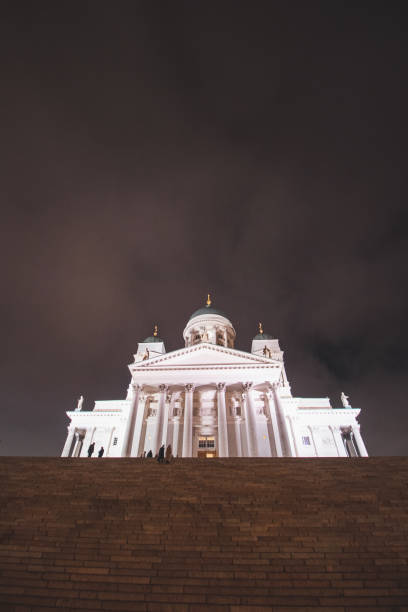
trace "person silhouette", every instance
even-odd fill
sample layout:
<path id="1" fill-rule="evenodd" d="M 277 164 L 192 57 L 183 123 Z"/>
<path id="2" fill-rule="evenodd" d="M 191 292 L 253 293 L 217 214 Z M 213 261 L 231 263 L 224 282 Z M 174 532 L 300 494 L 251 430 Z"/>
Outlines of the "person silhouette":
<path id="1" fill-rule="evenodd" d="M 165 446 L 163 443 L 161 447 L 160 447 L 157 459 L 159 463 L 164 463 L 165 447 Z"/>
<path id="2" fill-rule="evenodd" d="M 98 456 L 99 458 L 103 457 L 104 451 L 103 445 L 98 452 Z"/>
<path id="3" fill-rule="evenodd" d="M 166 449 L 165 458 L 165 463 L 168 464 L 171 462 L 172 458 L 172 448 L 171 444 L 169 444 Z"/>
<path id="4" fill-rule="evenodd" d="M 88 449 L 88 457 L 92 457 L 92 456 L 94 452 L 95 447 L 95 443 L 93 441 L 92 445 L 91 443 Z"/>

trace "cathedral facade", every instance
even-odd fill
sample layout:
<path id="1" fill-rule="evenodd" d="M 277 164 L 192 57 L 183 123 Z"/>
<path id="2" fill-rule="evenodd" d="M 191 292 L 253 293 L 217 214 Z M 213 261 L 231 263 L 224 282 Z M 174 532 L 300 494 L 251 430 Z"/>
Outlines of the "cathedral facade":
<path id="1" fill-rule="evenodd" d="M 286 373 L 283 356 L 278 340 L 264 332 L 261 324 L 252 342 L 251 353 L 234 349 L 236 331 L 227 316 L 212 305 L 208 295 L 207 304 L 193 313 L 183 331 L 185 347 L 168 353 L 156 327 L 152 336 L 139 343 L 133 362 L 129 367 L 131 378 L 125 399 L 96 402 L 92 411 L 82 411 L 82 396 L 76 410 L 67 412 L 70 422 L 62 456 L 87 457 L 89 445 L 94 444 L 96 454 L 101 447 L 106 457 L 139 457 L 151 452 L 154 457 L 162 444 L 171 446 L 174 457 L 339 457 L 368 456 L 357 419 L 361 409 L 350 407 L 347 396 L 342 393 L 342 408 L 333 408 L 328 397 L 314 398 L 293 397 Z"/>

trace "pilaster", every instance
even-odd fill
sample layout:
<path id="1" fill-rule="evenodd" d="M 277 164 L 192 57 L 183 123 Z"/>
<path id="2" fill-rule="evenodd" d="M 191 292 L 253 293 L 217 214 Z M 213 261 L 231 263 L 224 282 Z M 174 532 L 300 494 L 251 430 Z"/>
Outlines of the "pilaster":
<path id="1" fill-rule="evenodd" d="M 272 385 L 273 396 L 276 410 L 278 425 L 280 436 L 283 456 L 292 456 L 291 448 L 290 435 L 287 424 L 286 420 L 286 416 L 279 396 L 278 390 L 278 386 L 276 383 Z"/>
<path id="2" fill-rule="evenodd" d="M 361 435 L 360 432 L 360 426 L 357 424 L 352 426 L 352 431 L 357 447 L 357 449 L 361 457 L 368 457 L 368 453 Z"/>
<path id="3" fill-rule="evenodd" d="M 131 439 L 131 446 L 130 457 L 137 457 L 139 456 L 141 437 L 145 413 L 146 405 L 146 395 L 142 395 L 140 392 L 144 387 L 140 387 L 135 423 L 133 435 Z"/>
<path id="4" fill-rule="evenodd" d="M 331 431 L 333 439 L 337 452 L 338 456 L 342 457 L 343 455 L 344 457 L 344 447 L 339 431 L 339 427 L 337 426 L 333 426 L 329 425 L 329 430 Z"/>
<path id="5" fill-rule="evenodd" d="M 316 457 L 320 456 L 319 455 L 315 439 L 314 431 L 317 429 L 315 426 L 308 426 L 308 430 L 309 430 L 313 446 L 314 452 Z"/>
<path id="6" fill-rule="evenodd" d="M 123 457 L 129 456 L 131 452 L 131 448 L 137 410 L 137 403 L 138 405 L 140 386 L 133 383 L 131 383 L 131 389 L 128 395 L 130 397 L 131 401 L 129 412 L 123 439 L 121 455 Z"/>
<path id="7" fill-rule="evenodd" d="M 71 426 L 68 426 L 67 431 L 68 429 L 68 433 L 67 437 L 61 456 L 64 457 L 68 457 L 72 446 L 75 433 L 75 427 Z"/>

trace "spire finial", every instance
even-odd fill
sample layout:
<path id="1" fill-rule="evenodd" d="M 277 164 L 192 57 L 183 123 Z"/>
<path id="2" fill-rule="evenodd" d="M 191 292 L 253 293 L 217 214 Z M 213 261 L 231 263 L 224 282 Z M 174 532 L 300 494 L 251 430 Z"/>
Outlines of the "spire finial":
<path id="1" fill-rule="evenodd" d="M 156 337 L 158 336 L 158 325 L 155 324 L 154 327 L 153 336 Z"/>
<path id="2" fill-rule="evenodd" d="M 263 335 L 264 331 L 263 332 L 263 327 L 261 322 L 260 321 L 258 326 L 259 328 L 259 333 Z"/>
<path id="3" fill-rule="evenodd" d="M 212 302 L 211 301 L 210 295 L 208 292 L 207 299 L 206 303 L 207 307 L 210 307 Z"/>

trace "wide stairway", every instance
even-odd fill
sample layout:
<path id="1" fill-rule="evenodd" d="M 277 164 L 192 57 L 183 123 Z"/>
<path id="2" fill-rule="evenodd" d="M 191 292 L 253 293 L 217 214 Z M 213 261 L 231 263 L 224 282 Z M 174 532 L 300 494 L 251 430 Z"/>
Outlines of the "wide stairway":
<path id="1" fill-rule="evenodd" d="M 162 466 L 154 460 L 108 459 L 0 458 L 0 611 L 62 610 L 231 611 L 376 610 L 393 611 L 408 610 L 408 458 L 339 459 L 186 459 Z"/>

